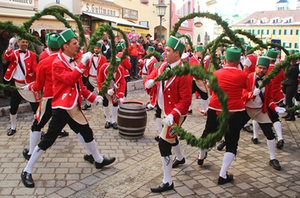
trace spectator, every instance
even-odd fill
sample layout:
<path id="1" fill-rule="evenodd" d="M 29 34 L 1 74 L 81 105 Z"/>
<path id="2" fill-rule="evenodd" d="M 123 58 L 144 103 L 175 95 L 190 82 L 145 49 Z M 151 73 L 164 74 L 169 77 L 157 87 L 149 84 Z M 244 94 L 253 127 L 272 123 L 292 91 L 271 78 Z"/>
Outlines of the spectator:
<path id="1" fill-rule="evenodd" d="M 164 39 L 162 39 L 161 42 L 163 50 L 165 51 L 166 45 L 166 40 Z"/>
<path id="2" fill-rule="evenodd" d="M 143 36 L 140 36 L 139 38 L 142 42 L 141 43 L 143 47 L 145 43 Z"/>
<path id="3" fill-rule="evenodd" d="M 107 39 L 103 39 L 103 43 L 102 50 L 103 55 L 106 57 L 108 63 L 109 61 L 110 63 L 111 53 L 111 49 Z"/>
<path id="4" fill-rule="evenodd" d="M 131 39 L 131 41 L 133 42 L 129 43 L 129 49 L 128 47 L 129 52 L 131 67 L 132 65 L 130 72 L 130 79 L 138 79 L 138 68 L 137 64 L 138 60 L 138 51 L 140 47 L 138 43 L 137 41 L 136 43 L 136 38 L 134 35 Z"/>
<path id="5" fill-rule="evenodd" d="M 140 38 L 138 41 L 139 45 L 138 56 L 138 60 L 142 59 L 145 54 L 145 52 L 144 48 L 142 44 L 142 40 Z"/>
<path id="6" fill-rule="evenodd" d="M 138 39 L 138 37 L 136 33 L 135 34 L 135 29 L 136 28 L 132 27 L 131 31 L 127 36 L 127 37 L 130 41 L 131 44 L 131 40 L 132 36 L 135 36 L 136 39 Z"/>
<path id="7" fill-rule="evenodd" d="M 39 45 L 33 42 L 32 43 L 32 44 L 35 50 L 36 54 L 40 55 L 43 51 L 44 50 L 42 45 Z M 32 35 L 36 37 L 37 37 L 38 40 L 40 40 L 40 37 L 38 32 L 37 31 L 33 31 Z"/>
<path id="8" fill-rule="evenodd" d="M 0 65 L 0 74 L 1 80 L 0 78 L 0 83 L 3 83 L 3 77 L 8 67 L 9 63 L 9 62 L 3 59 L 3 57 L 4 53 L 8 46 L 9 42 L 9 36 L 8 32 L 4 31 L 3 30 L 0 34 L 0 60 L 1 58 Z M 6 96 L 4 96 L 1 92 L 0 97 L 1 98 L 6 98 Z M 4 83 L 7 83 L 5 80 Z"/>
<path id="9" fill-rule="evenodd" d="M 151 39 L 152 35 L 151 34 L 147 34 L 146 36 L 146 40 L 144 44 L 144 49 L 147 50 L 149 46 L 152 46 Z"/>
<path id="10" fill-rule="evenodd" d="M 162 44 L 160 43 L 156 46 L 158 46 L 157 50 L 155 50 L 161 54 L 165 53 L 164 52 L 163 47 L 162 49 Z"/>
<path id="11" fill-rule="evenodd" d="M 108 37 L 107 33 L 105 32 L 104 31 L 102 40 L 104 41 L 106 39 L 109 45 L 111 44 L 111 41 Z"/>
<path id="12" fill-rule="evenodd" d="M 153 46 L 155 49 L 156 52 L 158 48 L 159 39 L 157 38 L 158 39 L 154 40 L 154 42 Z"/>
<path id="13" fill-rule="evenodd" d="M 47 47 L 45 42 L 46 40 L 45 41 L 46 35 L 46 30 L 44 29 L 41 30 L 41 35 L 40 39 L 44 46 L 45 49 Z"/>

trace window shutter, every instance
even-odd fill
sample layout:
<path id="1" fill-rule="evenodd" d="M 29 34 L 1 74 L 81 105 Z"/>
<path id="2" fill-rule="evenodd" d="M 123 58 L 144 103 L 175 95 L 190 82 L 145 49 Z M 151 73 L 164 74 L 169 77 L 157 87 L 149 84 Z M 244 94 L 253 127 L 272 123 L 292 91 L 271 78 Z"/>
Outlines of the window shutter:
<path id="1" fill-rule="evenodd" d="M 290 30 L 290 35 L 293 35 L 293 30 Z"/>
<path id="2" fill-rule="evenodd" d="M 253 28 L 252 33 L 255 34 L 255 30 Z"/>
<path id="3" fill-rule="evenodd" d="M 299 29 L 296 30 L 296 35 L 299 35 Z"/>
<path id="4" fill-rule="evenodd" d="M 284 35 L 287 35 L 287 30 L 285 28 L 284 33 Z"/>
<path id="5" fill-rule="evenodd" d="M 260 34 L 260 29 L 258 29 L 258 34 Z"/>
<path id="6" fill-rule="evenodd" d="M 273 33 L 273 35 L 276 35 L 276 30 L 274 28 Z"/>
<path id="7" fill-rule="evenodd" d="M 279 35 L 281 35 L 281 28 L 279 31 Z"/>
<path id="8" fill-rule="evenodd" d="M 289 43 L 289 48 L 293 47 L 292 46 L 292 43 Z"/>
<path id="9" fill-rule="evenodd" d="M 269 35 L 269 28 L 267 31 L 267 35 Z"/>

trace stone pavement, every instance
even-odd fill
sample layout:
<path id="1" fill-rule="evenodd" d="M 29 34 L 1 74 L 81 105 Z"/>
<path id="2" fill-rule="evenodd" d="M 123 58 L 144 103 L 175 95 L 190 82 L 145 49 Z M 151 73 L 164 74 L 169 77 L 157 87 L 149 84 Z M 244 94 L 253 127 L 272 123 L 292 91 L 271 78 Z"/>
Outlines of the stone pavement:
<path id="1" fill-rule="evenodd" d="M 150 193 L 150 187 L 155 187 L 162 182 L 163 174 L 161 159 L 157 143 L 154 138 L 157 134 L 157 125 L 154 117 L 155 111 L 147 111 L 147 127 L 143 138 L 136 140 L 127 140 L 120 137 L 117 130 L 109 129 L 104 129 L 105 120 L 102 105 L 93 105 L 91 110 L 84 111 L 94 133 L 100 154 L 109 157 L 113 156 L 117 158 L 116 162 L 108 167 L 98 170 L 93 165 L 82 160 L 85 151 L 75 133 L 72 133 L 68 126 L 64 128 L 71 133 L 69 137 L 59 138 L 53 146 L 44 153 L 36 165 L 33 174 L 36 188 L 25 188 L 20 179 L 20 173 L 27 163 L 22 154 L 23 148 L 28 148 L 29 142 L 30 127 L 33 119 L 32 113 L 22 113 L 18 115 L 17 133 L 11 137 L 6 136 L 6 130 L 10 127 L 9 116 L 0 117 L 0 197 L 91 197 L 125 197 L 129 198 L 142 197 L 151 197 L 155 198 L 170 197 L 174 198 L 181 197 L 191 198 L 198 197 L 300 197 L 300 135 L 299 131 L 300 127 L 299 121 L 289 122 L 282 121 L 285 144 L 283 150 L 276 150 L 276 157 L 282 165 L 282 171 L 276 171 L 268 165 L 269 157 L 266 139 L 260 130 L 259 135 L 260 144 L 254 145 L 251 141 L 251 134 L 242 131 L 239 143 L 238 154 L 227 172 L 234 174 L 234 182 L 221 186 L 216 184 L 223 157 L 224 151 L 217 151 L 215 147 L 210 150 L 203 166 L 197 166 L 198 149 L 187 145 L 185 141 L 181 141 L 183 152 L 187 162 L 172 171 L 175 189 L 161 194 Z M 206 117 L 194 110 L 201 107 L 201 101 L 193 98 L 193 114 L 188 116 L 182 127 L 199 138 L 205 125 Z M 144 90 L 130 91 L 126 100 L 136 100 L 146 102 L 148 97 Z"/>

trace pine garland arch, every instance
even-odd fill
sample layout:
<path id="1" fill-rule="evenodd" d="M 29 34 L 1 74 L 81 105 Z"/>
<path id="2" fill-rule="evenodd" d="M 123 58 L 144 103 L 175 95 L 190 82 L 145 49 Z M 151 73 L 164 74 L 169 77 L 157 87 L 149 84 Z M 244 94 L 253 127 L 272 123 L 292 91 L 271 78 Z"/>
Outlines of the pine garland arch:
<path id="1" fill-rule="evenodd" d="M 182 34 L 175 36 L 178 38 L 182 38 L 183 37 L 187 39 L 190 47 L 192 51 L 193 52 L 194 52 L 193 45 L 193 44 L 189 36 Z"/>

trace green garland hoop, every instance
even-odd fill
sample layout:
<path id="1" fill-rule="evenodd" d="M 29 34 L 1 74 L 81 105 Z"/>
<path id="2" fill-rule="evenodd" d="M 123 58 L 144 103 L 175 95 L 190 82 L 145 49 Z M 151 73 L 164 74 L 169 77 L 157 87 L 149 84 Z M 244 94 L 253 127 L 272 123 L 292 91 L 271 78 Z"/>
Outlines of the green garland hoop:
<path id="1" fill-rule="evenodd" d="M 192 51 L 193 52 L 194 52 L 193 45 L 193 44 L 189 36 L 182 34 L 175 36 L 180 39 L 181 38 L 183 37 L 187 39 L 190 47 Z"/>
<path id="2" fill-rule="evenodd" d="M 145 60 L 143 59 L 148 59 L 152 57 L 150 56 L 154 56 L 158 61 L 163 61 L 164 60 L 160 53 L 156 51 L 154 51 L 150 53 L 149 54 L 144 56 L 142 59 Z"/>
<path id="3" fill-rule="evenodd" d="M 9 84 L 4 84 L 0 83 L 0 90 L 10 91 L 15 90 L 19 89 L 18 88 Z"/>

